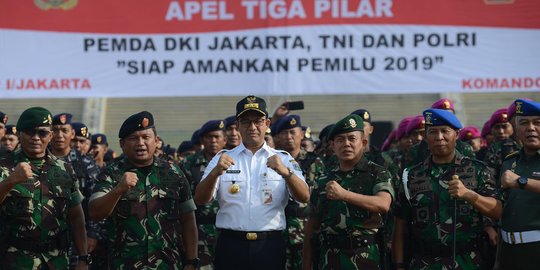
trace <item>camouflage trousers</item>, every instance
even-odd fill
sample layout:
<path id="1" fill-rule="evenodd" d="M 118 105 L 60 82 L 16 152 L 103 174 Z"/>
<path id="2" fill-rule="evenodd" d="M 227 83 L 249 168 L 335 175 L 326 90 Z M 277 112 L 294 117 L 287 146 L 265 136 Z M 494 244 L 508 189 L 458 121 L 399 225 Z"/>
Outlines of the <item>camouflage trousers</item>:
<path id="1" fill-rule="evenodd" d="M 472 270 L 481 269 L 482 258 L 479 253 L 480 252 L 473 251 L 462 254 L 456 254 L 456 264 L 454 269 L 454 263 L 451 257 L 420 257 L 413 255 L 409 269 L 412 270 L 444 270 L 448 269 L 463 270 Z"/>
<path id="2" fill-rule="evenodd" d="M 198 256 L 200 260 L 200 269 L 205 270 L 210 270 L 214 269 L 215 248 L 217 240 L 218 232 L 214 224 L 198 224 Z"/>
<path id="3" fill-rule="evenodd" d="M 10 269 L 17 270 L 21 269 L 30 270 L 48 269 L 53 270 L 59 269 L 63 270 L 68 268 L 68 257 L 66 251 L 55 250 L 43 253 L 36 253 L 18 249 L 14 247 L 9 247 L 5 255 L 0 262 L 1 269 Z"/>
<path id="4" fill-rule="evenodd" d="M 286 248 L 286 269 L 289 270 L 301 270 L 302 268 L 302 253 L 303 245 L 302 243 L 293 245 L 289 243 Z"/>
<path id="5" fill-rule="evenodd" d="M 380 256 L 378 246 L 375 244 L 371 244 L 366 247 L 355 249 L 345 249 L 329 248 L 323 245 L 321 249 L 319 265 L 319 269 L 324 270 L 380 270 Z"/>

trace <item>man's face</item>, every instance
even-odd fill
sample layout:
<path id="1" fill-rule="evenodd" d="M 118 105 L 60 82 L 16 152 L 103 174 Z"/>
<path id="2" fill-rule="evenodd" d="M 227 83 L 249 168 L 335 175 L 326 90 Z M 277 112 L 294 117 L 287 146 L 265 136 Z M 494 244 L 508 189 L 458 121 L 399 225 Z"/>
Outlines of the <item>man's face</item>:
<path id="1" fill-rule="evenodd" d="M 79 136 L 75 136 L 74 140 L 72 141 L 72 145 L 74 149 L 75 149 L 82 153 L 81 154 L 85 155 L 89 152 L 90 146 L 90 140 L 89 140 L 85 137 Z"/>
<path id="2" fill-rule="evenodd" d="M 336 135 L 331 142 L 332 148 L 337 157 L 341 161 L 349 161 L 353 160 L 358 159 L 362 156 L 364 148 L 367 144 L 367 141 L 364 137 L 362 131 L 355 131 Z"/>
<path id="3" fill-rule="evenodd" d="M 406 151 L 407 150 L 413 145 L 413 141 L 411 137 L 408 135 L 404 135 L 398 142 L 398 149 L 402 151 Z"/>
<path id="4" fill-rule="evenodd" d="M 66 125 L 53 125 L 52 128 L 53 133 L 51 145 L 52 148 L 57 151 L 62 151 L 69 148 L 71 146 L 71 142 L 74 138 L 75 136 L 75 132 L 69 124 L 64 124 Z"/>
<path id="5" fill-rule="evenodd" d="M 522 142 L 524 147 L 532 151 L 536 151 L 540 150 L 540 116 L 519 116 L 517 119 L 517 135 L 518 139 Z"/>
<path id="6" fill-rule="evenodd" d="M 241 142 L 241 135 L 238 129 L 238 128 L 237 124 L 232 124 L 228 126 L 225 132 L 226 132 L 226 135 L 227 145 L 231 147 L 235 147 L 239 145 Z"/>
<path id="7" fill-rule="evenodd" d="M 93 160 L 103 160 L 106 152 L 107 152 L 107 146 L 103 144 L 93 144 L 91 147 L 90 155 L 95 159 Z"/>
<path id="8" fill-rule="evenodd" d="M 213 131 L 205 133 L 201 138 L 201 140 L 204 146 L 204 152 L 205 152 L 212 156 L 216 155 L 216 154 L 224 148 L 227 141 L 226 140 L 224 132 L 221 130 L 215 130 L 217 131 Z"/>
<path id="9" fill-rule="evenodd" d="M 313 152 L 315 149 L 315 145 L 313 141 L 309 139 L 303 139 L 301 143 L 302 148 L 303 148 L 308 152 Z"/>
<path id="10" fill-rule="evenodd" d="M 409 133 L 409 136 L 412 142 L 412 145 L 415 145 L 419 143 L 423 140 L 423 137 L 425 133 L 425 129 L 415 129 Z"/>
<path id="11" fill-rule="evenodd" d="M 5 124 L 2 123 L 4 122 L 0 123 L 0 138 L 3 138 L 1 137 L 5 136 L 6 132 Z"/>
<path id="12" fill-rule="evenodd" d="M 9 151 L 13 151 L 16 147 L 18 145 L 19 141 L 18 137 L 15 135 L 10 134 L 8 135 L 3 135 L 5 136 L 0 139 L 2 146 L 6 148 Z"/>
<path id="13" fill-rule="evenodd" d="M 19 131 L 19 139 L 21 146 L 21 148 L 26 155 L 31 158 L 42 158 L 46 153 L 47 146 L 52 138 L 52 133 L 50 127 L 36 127 L 35 129 L 23 130 Z"/>
<path id="14" fill-rule="evenodd" d="M 270 122 L 264 115 L 259 113 L 255 111 L 248 111 L 241 115 L 241 116 L 237 121 L 242 140 L 245 146 L 250 147 L 259 147 L 264 143 L 266 130 L 269 128 Z"/>
<path id="15" fill-rule="evenodd" d="M 146 130 L 137 131 L 120 140 L 120 146 L 126 156 L 130 162 L 139 167 L 147 166 L 151 165 L 153 161 L 153 157 L 156 150 L 156 147 L 159 141 L 153 129 L 144 129 Z"/>
<path id="16" fill-rule="evenodd" d="M 496 141 L 501 141 L 509 138 L 513 133 L 513 129 L 512 125 L 508 122 L 504 122 L 502 123 L 498 123 L 493 126 L 492 127 L 491 131 L 494 136 Z"/>
<path id="17" fill-rule="evenodd" d="M 427 143 L 428 147 L 432 154 L 436 157 L 446 157 L 453 154 L 458 136 L 458 132 L 449 126 L 431 126 L 426 128 L 426 134 L 425 139 Z"/>
<path id="18" fill-rule="evenodd" d="M 283 130 L 278 134 L 278 137 L 280 148 L 284 150 L 289 152 L 297 150 L 301 147 L 301 143 L 304 136 L 304 134 L 303 130 L 299 127 L 295 127 L 295 128 Z"/>
<path id="19" fill-rule="evenodd" d="M 482 138 L 475 138 L 468 141 L 468 142 L 472 147 L 474 152 L 477 152 L 481 149 L 482 145 Z"/>

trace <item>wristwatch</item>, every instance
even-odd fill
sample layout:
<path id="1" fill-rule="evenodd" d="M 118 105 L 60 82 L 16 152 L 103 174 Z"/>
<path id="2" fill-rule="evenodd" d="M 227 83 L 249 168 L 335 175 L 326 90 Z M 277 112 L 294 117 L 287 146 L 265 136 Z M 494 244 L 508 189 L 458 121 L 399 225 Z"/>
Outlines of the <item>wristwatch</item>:
<path id="1" fill-rule="evenodd" d="M 283 178 L 286 180 L 287 180 L 291 178 L 294 174 L 294 172 L 291 168 L 287 167 L 288 171 L 288 175 Z"/>
<path id="2" fill-rule="evenodd" d="M 195 258 L 193 259 L 187 259 L 183 261 L 183 267 L 190 265 L 191 265 L 195 268 L 198 269 L 200 265 L 200 260 L 199 258 Z"/>
<path id="3" fill-rule="evenodd" d="M 78 260 L 80 261 L 84 261 L 87 265 L 90 265 L 92 261 L 91 255 L 89 254 L 85 254 L 87 255 L 82 255 L 78 256 Z"/>
<path id="4" fill-rule="evenodd" d="M 526 177 L 520 176 L 517 180 L 517 182 L 519 186 L 520 189 L 524 189 L 527 184 L 528 184 L 528 178 Z"/>

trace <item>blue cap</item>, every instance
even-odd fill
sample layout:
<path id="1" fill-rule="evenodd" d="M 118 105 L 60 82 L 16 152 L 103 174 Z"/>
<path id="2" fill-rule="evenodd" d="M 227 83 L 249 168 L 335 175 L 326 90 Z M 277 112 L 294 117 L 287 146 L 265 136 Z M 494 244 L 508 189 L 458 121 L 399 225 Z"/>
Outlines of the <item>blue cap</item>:
<path id="1" fill-rule="evenodd" d="M 287 115 L 279 120 L 273 129 L 274 133 L 278 135 L 281 131 L 291 129 L 297 127 L 302 127 L 301 122 L 300 116 L 296 115 Z"/>
<path id="2" fill-rule="evenodd" d="M 187 151 L 192 150 L 193 150 L 194 146 L 191 141 L 183 141 L 179 146 L 177 152 L 180 154 Z"/>
<path id="3" fill-rule="evenodd" d="M 536 116 L 540 115 L 540 103 L 530 100 L 522 99 L 518 99 L 514 101 L 516 108 L 516 115 L 521 116 Z"/>
<path id="4" fill-rule="evenodd" d="M 200 134 L 199 136 L 200 129 L 197 129 L 197 130 L 193 132 L 191 139 L 191 143 L 194 145 L 199 145 L 200 143 Z"/>
<path id="5" fill-rule="evenodd" d="M 236 122 L 236 116 L 232 115 L 234 116 L 230 116 L 224 119 L 225 125 L 225 129 L 226 129 L 231 125 L 235 124 Z"/>
<path id="6" fill-rule="evenodd" d="M 72 122 L 72 114 L 68 113 L 59 113 L 61 114 L 54 115 L 52 119 L 52 125 L 60 125 L 71 124 Z"/>
<path id="7" fill-rule="evenodd" d="M 272 137 L 273 136 L 277 135 L 277 127 L 280 125 L 281 121 L 285 118 L 279 118 L 279 119 L 271 124 L 270 128 L 271 132 L 270 132 Z"/>
<path id="8" fill-rule="evenodd" d="M 457 118 L 451 111 L 439 109 L 428 109 L 423 112 L 423 114 L 425 121 L 425 126 L 437 126 L 446 125 L 451 127 L 455 129 L 459 129 L 464 128 L 460 122 Z"/>
<path id="9" fill-rule="evenodd" d="M 225 129 L 225 125 L 223 120 L 211 120 L 207 122 L 200 128 L 199 132 L 199 136 L 203 136 L 207 133 L 214 131 L 220 130 L 224 130 Z"/>
<path id="10" fill-rule="evenodd" d="M 106 135 L 98 133 L 91 135 L 91 143 L 94 144 L 101 144 L 106 145 L 107 143 L 107 139 Z"/>
<path id="11" fill-rule="evenodd" d="M 90 138 L 90 134 L 86 125 L 80 122 L 73 122 L 71 125 L 75 132 L 76 136 L 84 137 L 84 138 L 88 139 Z"/>
<path id="12" fill-rule="evenodd" d="M 332 130 L 335 125 L 336 124 L 331 124 L 326 126 L 320 131 L 319 136 L 319 138 L 321 141 L 326 140 L 328 140 L 328 133 Z"/>

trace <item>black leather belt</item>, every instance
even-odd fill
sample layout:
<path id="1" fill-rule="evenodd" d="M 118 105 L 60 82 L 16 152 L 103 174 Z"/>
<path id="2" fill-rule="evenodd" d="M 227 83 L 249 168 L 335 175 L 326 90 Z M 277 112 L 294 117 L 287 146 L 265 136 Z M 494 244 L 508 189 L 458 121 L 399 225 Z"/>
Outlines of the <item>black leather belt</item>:
<path id="1" fill-rule="evenodd" d="M 270 238 L 274 238 L 283 237 L 283 232 L 281 231 L 261 231 L 255 232 L 237 231 L 225 229 L 221 229 L 220 234 L 221 236 L 225 236 L 232 237 L 244 240 L 252 241 L 257 240 L 262 240 Z"/>

